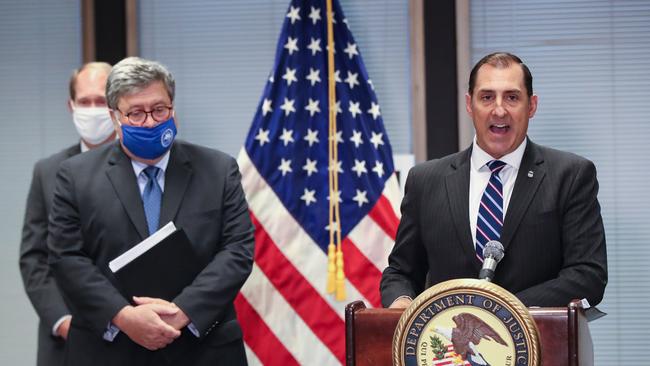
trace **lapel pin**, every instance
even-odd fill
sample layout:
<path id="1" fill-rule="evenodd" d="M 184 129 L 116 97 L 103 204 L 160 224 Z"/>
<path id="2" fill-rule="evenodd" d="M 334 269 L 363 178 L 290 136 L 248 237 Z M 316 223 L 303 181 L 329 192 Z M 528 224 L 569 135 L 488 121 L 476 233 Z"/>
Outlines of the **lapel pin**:
<path id="1" fill-rule="evenodd" d="M 530 179 L 531 178 L 534 176 L 534 173 L 531 169 L 530 171 L 528 171 L 527 175 Z"/>

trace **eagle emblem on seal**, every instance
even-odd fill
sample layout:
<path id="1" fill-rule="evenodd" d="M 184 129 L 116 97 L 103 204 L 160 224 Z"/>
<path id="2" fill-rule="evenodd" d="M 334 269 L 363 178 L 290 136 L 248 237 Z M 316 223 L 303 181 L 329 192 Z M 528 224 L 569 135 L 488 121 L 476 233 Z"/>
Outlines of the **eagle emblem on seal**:
<path id="1" fill-rule="evenodd" d="M 434 331 L 450 340 L 453 346 L 455 353 L 459 355 L 463 361 L 467 361 L 471 365 L 489 365 L 481 354 L 476 346 L 483 340 L 487 340 L 496 342 L 507 347 L 507 343 L 497 333 L 492 327 L 475 315 L 468 313 L 461 313 L 451 317 L 456 326 L 455 328 L 447 328 L 435 327 Z"/>

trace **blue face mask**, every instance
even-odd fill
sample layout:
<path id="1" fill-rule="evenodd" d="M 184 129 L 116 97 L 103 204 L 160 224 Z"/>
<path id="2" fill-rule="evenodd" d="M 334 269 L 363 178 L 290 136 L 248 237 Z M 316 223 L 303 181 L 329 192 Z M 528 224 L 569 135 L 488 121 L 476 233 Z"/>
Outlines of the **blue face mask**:
<path id="1" fill-rule="evenodd" d="M 163 155 L 171 146 L 177 133 L 173 116 L 170 119 L 152 128 L 130 126 L 121 124 L 122 134 L 122 142 L 127 149 L 137 157 L 148 160 L 155 159 Z"/>

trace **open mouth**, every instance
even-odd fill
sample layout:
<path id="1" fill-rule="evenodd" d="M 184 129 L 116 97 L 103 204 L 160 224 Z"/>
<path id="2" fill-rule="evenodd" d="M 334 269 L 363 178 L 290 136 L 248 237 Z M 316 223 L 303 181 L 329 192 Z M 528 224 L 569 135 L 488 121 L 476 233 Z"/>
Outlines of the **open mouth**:
<path id="1" fill-rule="evenodd" d="M 505 134 L 509 131 L 510 127 L 509 125 L 505 124 L 494 124 L 490 125 L 489 129 L 492 133 L 499 134 Z"/>

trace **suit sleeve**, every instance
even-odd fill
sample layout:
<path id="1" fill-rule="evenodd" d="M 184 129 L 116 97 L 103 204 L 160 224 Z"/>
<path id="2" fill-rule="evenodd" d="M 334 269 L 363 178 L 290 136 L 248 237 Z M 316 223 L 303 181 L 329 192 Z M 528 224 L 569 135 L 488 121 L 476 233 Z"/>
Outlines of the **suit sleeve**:
<path id="1" fill-rule="evenodd" d="M 381 279 L 380 286 L 382 305 L 387 307 L 400 296 L 408 296 L 414 298 L 423 291 L 427 272 L 426 252 L 422 243 L 418 221 L 418 203 L 421 198 L 418 189 L 416 175 L 412 168 L 407 179 L 405 189 L 405 195 L 402 201 L 401 208 L 402 215 L 398 229 L 395 244 L 388 260 L 388 266 L 384 271 Z"/>
<path id="2" fill-rule="evenodd" d="M 254 233 L 244 193 L 241 184 L 241 176 L 235 160 L 231 158 L 227 173 L 227 177 L 223 194 L 223 201 L 221 221 L 221 241 L 218 245 L 220 249 L 213 258 L 195 279 L 191 285 L 187 287 L 173 300 L 188 316 L 203 338 L 232 304 L 237 294 L 251 272 L 254 252 Z"/>
<path id="3" fill-rule="evenodd" d="M 71 166 L 63 162 L 57 176 L 49 223 L 49 230 L 48 245 L 51 252 L 50 257 L 50 266 L 59 285 L 75 312 L 75 316 L 83 317 L 91 326 L 96 334 L 101 337 L 112 318 L 125 306 L 130 305 L 127 301 L 98 269 L 84 246 L 78 202 L 75 193 L 75 184 Z"/>
<path id="4" fill-rule="evenodd" d="M 48 264 L 48 250 L 47 246 L 48 218 L 46 199 L 50 199 L 43 190 L 43 162 L 39 162 L 35 166 L 27 200 L 25 215 L 23 224 L 19 263 L 25 290 L 42 323 L 50 330 L 61 317 L 71 314 L 53 277 Z"/>
<path id="5" fill-rule="evenodd" d="M 573 299 L 579 299 L 586 298 L 592 306 L 598 304 L 602 299 L 607 281 L 607 267 L 605 234 L 599 204 L 597 199 L 598 185 L 595 166 L 589 161 L 585 161 L 575 168 L 576 172 L 563 210 L 561 236 L 563 251 L 563 266 L 557 277 L 553 279 L 519 292 L 515 295 L 525 304 L 529 306 L 555 306 L 559 304 L 567 304 Z"/>

